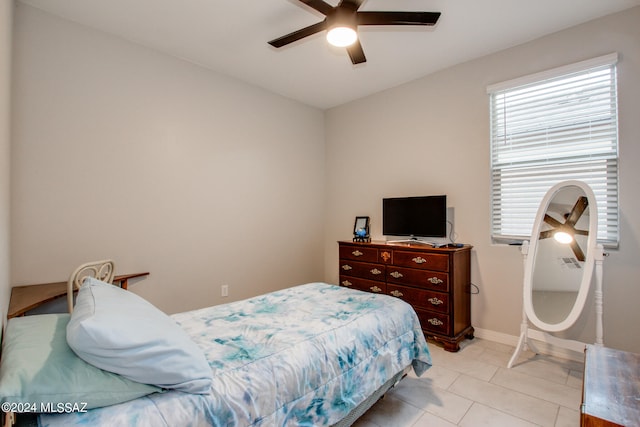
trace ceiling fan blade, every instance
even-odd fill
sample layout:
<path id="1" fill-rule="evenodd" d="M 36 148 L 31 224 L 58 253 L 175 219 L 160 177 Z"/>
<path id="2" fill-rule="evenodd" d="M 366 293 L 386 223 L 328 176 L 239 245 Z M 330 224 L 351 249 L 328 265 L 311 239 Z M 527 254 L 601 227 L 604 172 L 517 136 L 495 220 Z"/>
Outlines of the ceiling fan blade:
<path id="1" fill-rule="evenodd" d="M 322 22 L 309 26 L 268 42 L 271 45 L 277 48 L 284 46 L 326 29 L 326 22 L 322 20 Z"/>
<path id="2" fill-rule="evenodd" d="M 544 219 L 543 217 L 544 222 L 554 227 L 561 227 L 563 224 L 558 221 L 552 217 L 547 214 L 545 214 Z"/>
<path id="3" fill-rule="evenodd" d="M 356 40 L 356 42 L 350 46 L 347 47 L 347 51 L 351 60 L 354 65 L 366 62 L 366 58 L 361 44 L 359 40 Z"/>
<path id="4" fill-rule="evenodd" d="M 345 6 L 349 6 L 352 10 L 358 10 L 358 9 L 364 1 L 365 0 L 341 0 L 338 5 L 337 7 Z"/>
<path id="5" fill-rule="evenodd" d="M 582 235 L 587 236 L 589 235 L 589 231 L 585 230 L 574 229 L 574 234 L 577 235 Z"/>
<path id="6" fill-rule="evenodd" d="M 436 12 L 385 12 L 363 11 L 357 13 L 357 24 L 360 25 L 435 25 L 442 13 Z"/>
<path id="7" fill-rule="evenodd" d="M 579 219 L 588 205 L 588 201 L 587 197 L 583 196 L 578 198 L 569 216 L 565 222 L 565 224 L 569 225 L 573 228 Z"/>
<path id="8" fill-rule="evenodd" d="M 298 0 L 301 2 L 318 11 L 324 15 L 326 16 L 327 15 L 331 13 L 334 9 L 334 7 L 327 3 L 321 0 Z"/>
<path id="9" fill-rule="evenodd" d="M 555 234 L 556 230 L 544 230 L 546 231 L 541 231 L 539 235 L 539 240 L 540 240 L 551 237 Z"/>
<path id="10" fill-rule="evenodd" d="M 574 239 L 571 244 L 571 248 L 578 261 L 585 261 L 585 256 L 583 252 L 578 244 Z"/>

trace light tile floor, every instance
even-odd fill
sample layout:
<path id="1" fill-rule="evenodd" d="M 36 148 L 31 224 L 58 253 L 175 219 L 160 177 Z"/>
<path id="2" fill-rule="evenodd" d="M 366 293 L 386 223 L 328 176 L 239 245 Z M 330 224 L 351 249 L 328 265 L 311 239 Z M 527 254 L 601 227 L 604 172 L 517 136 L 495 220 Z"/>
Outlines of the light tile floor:
<path id="1" fill-rule="evenodd" d="M 471 427 L 485 426 L 494 427 L 523 427 L 527 426 L 572 427 L 579 426 L 583 363 L 542 355 L 524 352 L 513 368 L 507 370 L 507 364 L 513 352 L 514 347 L 476 338 L 461 342 L 461 350 L 456 353 L 447 352 L 437 345 L 429 343 L 434 365 L 419 379 L 412 372 L 391 390 L 355 423 L 353 427 L 450 427 L 454 426 Z"/>

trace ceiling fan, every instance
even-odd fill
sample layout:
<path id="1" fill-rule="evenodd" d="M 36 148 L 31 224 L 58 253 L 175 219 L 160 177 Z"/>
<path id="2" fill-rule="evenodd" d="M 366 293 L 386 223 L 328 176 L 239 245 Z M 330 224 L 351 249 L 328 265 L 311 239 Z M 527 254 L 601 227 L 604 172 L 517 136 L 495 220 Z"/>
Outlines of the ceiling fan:
<path id="1" fill-rule="evenodd" d="M 566 214 L 564 224 L 545 213 L 544 222 L 551 226 L 551 229 L 540 232 L 539 239 L 543 239 L 553 237 L 560 242 L 569 244 L 578 261 L 585 261 L 585 255 L 574 237 L 576 235 L 588 235 L 588 231 L 584 230 L 576 229 L 576 224 L 584 212 L 588 205 L 588 201 L 587 197 L 583 196 L 578 198 L 570 213 Z"/>
<path id="2" fill-rule="evenodd" d="M 325 30 L 328 30 L 327 39 L 333 45 L 346 48 L 353 65 L 366 62 L 366 58 L 362 47 L 357 37 L 357 27 L 363 25 L 415 25 L 434 26 L 440 17 L 440 12 L 403 12 L 381 11 L 357 11 L 364 0 L 342 0 L 334 7 L 322 0 L 298 0 L 325 15 L 325 19 L 320 22 L 267 42 L 273 46 L 278 48 Z"/>

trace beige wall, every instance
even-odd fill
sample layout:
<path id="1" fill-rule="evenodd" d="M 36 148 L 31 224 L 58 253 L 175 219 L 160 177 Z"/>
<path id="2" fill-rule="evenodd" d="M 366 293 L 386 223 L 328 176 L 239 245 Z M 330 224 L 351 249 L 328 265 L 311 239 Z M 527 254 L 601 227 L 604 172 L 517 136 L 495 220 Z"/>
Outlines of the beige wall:
<path id="1" fill-rule="evenodd" d="M 605 344 L 640 353 L 640 339 L 632 329 L 640 320 L 636 305 L 640 298 L 640 202 L 635 195 L 640 187 L 639 144 L 640 80 L 640 8 L 598 20 L 433 74 L 399 87 L 323 113 L 190 64 L 18 5 L 14 36 L 15 50 L 13 122 L 11 225 L 12 235 L 11 284 L 24 284 L 64 278 L 75 264 L 92 259 L 114 256 L 121 272 L 149 270 L 153 275 L 132 288 L 170 313 L 222 302 L 219 286 L 228 282 L 232 300 L 310 280 L 337 282 L 337 239 L 350 239 L 354 215 L 371 215 L 373 237 L 381 237 L 381 197 L 446 193 L 454 212 L 458 241 L 473 244 L 472 279 L 481 293 L 472 297 L 473 324 L 482 332 L 515 337 L 520 323 L 522 271 L 519 249 L 491 244 L 489 233 L 489 170 L 487 85 L 615 51 L 619 51 L 621 245 L 605 262 Z M 590 313 L 569 334 L 577 338 L 591 340 L 593 319 Z M 9 246 L 7 236 L 0 239 L 0 263 L 9 261 L 1 252 Z M 0 152 L 8 152 L 8 137 L 0 136 Z M 0 217 L 8 218 L 8 205 L 0 199 Z M 10 68 L 0 59 L 0 71 Z"/>
<path id="2" fill-rule="evenodd" d="M 323 278 L 324 117 L 322 112 L 160 53 L 55 17 L 18 3 L 15 22 L 14 139 L 12 158 L 12 285 L 65 280 L 73 268 L 84 261 L 114 257 L 118 273 L 150 271 L 152 276 L 130 287 L 169 313 L 220 303 Z M 229 284 L 229 298 L 220 298 L 220 285 Z"/>
<path id="3" fill-rule="evenodd" d="M 10 292 L 10 275 L 9 271 L 10 261 L 10 222 L 9 217 L 10 209 L 10 106 L 12 26 L 12 18 L 13 0 L 0 0 L 0 7 L 0 317 L 3 327 L 8 304 Z"/>
<path id="4" fill-rule="evenodd" d="M 593 21 L 501 52 L 459 65 L 401 86 L 330 110 L 326 113 L 327 189 L 325 248 L 325 277 L 332 282 L 337 283 L 337 239 L 350 239 L 354 216 L 371 215 L 373 236 L 381 239 L 381 199 L 386 196 L 447 194 L 449 206 L 454 207 L 458 241 L 474 245 L 472 260 L 472 281 L 480 288 L 480 293 L 472 297 L 472 324 L 486 334 L 518 336 L 521 316 L 522 262 L 518 248 L 491 244 L 489 224 L 489 127 L 487 85 L 613 52 L 619 52 L 620 178 L 621 241 L 619 250 L 611 251 L 605 263 L 605 345 L 640 353 L 640 337 L 634 327 L 640 323 L 640 262 L 640 199 L 637 192 L 640 187 L 640 145 L 637 140 L 640 135 L 640 27 L 640 6 L 628 11 Z M 590 312 L 566 336 L 589 341 L 593 339 L 593 316 Z"/>

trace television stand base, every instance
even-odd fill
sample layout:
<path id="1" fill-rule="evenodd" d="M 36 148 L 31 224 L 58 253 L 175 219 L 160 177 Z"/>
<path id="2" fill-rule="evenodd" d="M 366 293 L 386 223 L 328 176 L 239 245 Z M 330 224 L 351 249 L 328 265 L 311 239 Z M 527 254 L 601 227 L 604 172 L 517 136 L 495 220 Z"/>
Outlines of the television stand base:
<path id="1" fill-rule="evenodd" d="M 405 243 L 418 244 L 429 245 L 433 247 L 437 247 L 441 245 L 437 244 L 439 243 L 427 241 L 416 239 L 418 238 L 410 238 L 406 239 L 388 240 L 387 241 L 386 243 L 390 244 Z"/>

